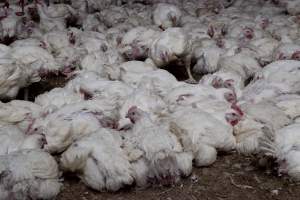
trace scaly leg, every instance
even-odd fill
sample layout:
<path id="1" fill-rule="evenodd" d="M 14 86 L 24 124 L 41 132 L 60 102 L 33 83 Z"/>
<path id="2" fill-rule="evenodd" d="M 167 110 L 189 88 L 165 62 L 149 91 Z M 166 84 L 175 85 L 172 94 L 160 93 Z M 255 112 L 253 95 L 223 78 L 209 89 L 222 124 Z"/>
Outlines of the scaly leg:
<path id="1" fill-rule="evenodd" d="M 194 78 L 192 75 L 191 70 L 191 55 L 187 55 L 185 58 L 185 66 L 189 79 L 188 79 L 184 82 L 192 84 L 196 84 L 198 83 Z"/>

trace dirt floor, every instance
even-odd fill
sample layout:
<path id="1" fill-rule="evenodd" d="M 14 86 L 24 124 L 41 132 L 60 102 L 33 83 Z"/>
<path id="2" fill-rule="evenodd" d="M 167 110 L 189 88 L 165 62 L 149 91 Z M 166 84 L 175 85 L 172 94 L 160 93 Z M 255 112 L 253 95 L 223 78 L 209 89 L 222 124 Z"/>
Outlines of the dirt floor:
<path id="1" fill-rule="evenodd" d="M 154 187 L 142 190 L 133 188 L 113 193 L 102 193 L 91 190 L 85 187 L 85 185 L 75 178 L 66 178 L 63 189 L 57 200 L 71 200 L 75 199 L 80 200 L 199 200 L 223 200 L 227 199 L 234 200 L 278 200 L 300 200 L 300 185 L 293 182 L 284 177 L 279 177 L 273 172 L 258 166 L 254 158 L 239 155 L 233 153 L 229 155 L 220 155 L 216 163 L 210 167 L 206 168 L 198 168 L 193 170 L 193 174 L 189 177 L 184 179 L 175 186 L 171 187 Z"/>

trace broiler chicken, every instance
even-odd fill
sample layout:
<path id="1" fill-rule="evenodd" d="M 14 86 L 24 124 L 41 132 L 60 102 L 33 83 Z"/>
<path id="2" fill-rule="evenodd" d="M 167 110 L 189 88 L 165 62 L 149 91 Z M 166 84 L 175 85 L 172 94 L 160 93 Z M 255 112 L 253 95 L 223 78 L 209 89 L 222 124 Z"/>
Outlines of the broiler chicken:
<path id="1" fill-rule="evenodd" d="M 264 135 L 260 138 L 259 143 L 259 147 L 262 152 L 263 153 L 268 156 L 275 158 L 277 163 L 280 165 L 278 171 L 279 175 L 283 174 L 287 174 L 293 179 L 297 181 L 300 179 L 299 154 L 299 131 L 300 125 L 299 123 L 295 123 L 275 131 L 271 127 L 267 127 L 267 126 L 263 128 Z"/>
<path id="2" fill-rule="evenodd" d="M 75 172 L 88 186 L 96 190 L 102 191 L 106 190 L 111 191 L 116 191 L 127 185 L 131 185 L 134 181 L 134 174 L 128 158 L 125 152 L 121 149 L 122 141 L 121 137 L 116 133 L 102 128 L 88 136 L 82 138 L 72 144 L 62 155 L 60 160 L 62 167 L 65 171 Z"/>
<path id="3" fill-rule="evenodd" d="M 40 118 L 43 112 L 42 107 L 38 105 L 31 102 L 18 100 L 14 100 L 7 103 L 0 103 L 0 121 L 2 124 L 6 124 L 15 125 L 23 131 L 21 132 L 27 133 L 32 126 L 36 119 Z"/>
<path id="4" fill-rule="evenodd" d="M 47 143 L 44 148 L 48 151 L 52 153 L 58 152 L 62 152 L 76 140 L 77 140 L 84 136 L 88 135 L 102 127 L 118 128 L 114 119 L 116 118 L 116 112 L 114 112 L 115 106 L 112 102 L 110 102 L 103 100 L 90 100 L 77 103 L 70 104 L 54 112 L 48 114 L 43 118 L 36 120 L 29 131 L 30 134 L 37 133 L 44 133 L 46 138 Z"/>
<path id="5" fill-rule="evenodd" d="M 19 150 L 28 149 L 42 149 L 45 143 L 46 143 L 45 138 L 43 135 L 39 134 L 27 135 L 20 130 L 17 126 L 11 125 L 1 125 L 0 134 L 0 155 L 5 155 Z"/>
<path id="6" fill-rule="evenodd" d="M 164 185 L 176 183 L 181 176 L 187 176 L 191 173 L 192 165 L 192 155 L 190 151 L 184 151 L 177 137 L 169 131 L 169 126 L 159 125 L 152 121 L 147 113 L 135 106 L 133 106 L 128 111 L 127 116 L 133 124 L 133 128 L 125 133 L 124 149 L 127 153 L 133 169 L 135 173 L 135 178 L 138 186 L 146 186 L 150 183 L 157 182 Z"/>
<path id="7" fill-rule="evenodd" d="M 57 164 L 55 160 L 52 156 L 45 152 L 40 150 L 23 150 L 15 152 L 9 154 L 0 156 L 0 172 L 1 176 L 0 189 L 0 200 L 14 199 L 18 200 L 29 199 L 54 199 L 58 194 L 62 185 L 59 180 L 59 176 L 60 176 Z"/>
<path id="8" fill-rule="evenodd" d="M 180 22 L 182 14 L 181 10 L 175 5 L 172 4 L 160 3 L 156 5 L 156 7 L 153 12 L 153 18 L 154 24 L 164 30 L 171 27 L 175 27 L 181 24 L 180 23 Z"/>
<path id="9" fill-rule="evenodd" d="M 191 73 L 191 53 L 188 52 L 191 50 L 191 46 L 190 41 L 188 37 L 181 28 L 169 28 L 160 34 L 160 35 L 153 43 L 150 49 L 150 56 L 149 56 L 154 62 L 157 67 L 163 67 L 167 65 L 171 62 L 177 60 L 181 57 L 184 61 L 186 70 L 187 70 L 188 75 L 189 79 L 188 82 L 196 83 L 194 82 L 196 82 Z"/>
<path id="10" fill-rule="evenodd" d="M 186 108 L 182 108 L 171 114 L 169 119 L 173 126 L 173 132 L 175 132 L 182 142 L 185 150 L 191 150 L 194 155 L 195 165 L 199 167 L 211 165 L 216 160 L 217 154 L 217 150 L 229 151 L 235 148 L 235 139 L 232 133 L 232 127 L 229 125 L 225 125 L 208 113 L 200 110 L 201 109 Z"/>
<path id="11" fill-rule="evenodd" d="M 278 107 L 274 104 L 270 102 L 266 101 L 262 101 L 262 102 L 254 104 L 249 103 L 243 104 L 240 106 L 243 111 L 244 115 L 236 126 L 234 126 L 234 132 L 237 142 L 237 147 L 238 152 L 245 154 L 259 153 L 259 149 L 258 140 L 263 134 L 262 128 L 267 125 L 272 127 L 276 130 L 281 128 L 291 123 L 291 119 Z"/>

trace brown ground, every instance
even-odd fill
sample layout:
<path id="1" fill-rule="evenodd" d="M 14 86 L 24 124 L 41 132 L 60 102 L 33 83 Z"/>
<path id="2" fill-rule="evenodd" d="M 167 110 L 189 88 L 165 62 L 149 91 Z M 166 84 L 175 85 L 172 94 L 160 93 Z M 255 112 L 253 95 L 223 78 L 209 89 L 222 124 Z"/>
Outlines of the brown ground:
<path id="1" fill-rule="evenodd" d="M 238 155 L 234 153 L 232 154 L 219 156 L 218 161 L 210 167 L 194 169 L 192 176 L 182 180 L 178 185 L 171 187 L 154 187 L 143 190 L 133 188 L 115 193 L 102 193 L 91 190 L 85 187 L 85 185 L 75 178 L 70 178 L 65 180 L 63 190 L 57 200 L 71 200 L 75 199 L 80 200 L 196 200 L 200 199 L 211 200 L 223 200 L 227 199 L 234 200 L 269 200 L 273 199 L 296 200 L 300 199 L 300 184 L 296 184 L 284 177 L 279 177 L 265 169 L 259 168 L 255 163 L 253 158 Z"/>

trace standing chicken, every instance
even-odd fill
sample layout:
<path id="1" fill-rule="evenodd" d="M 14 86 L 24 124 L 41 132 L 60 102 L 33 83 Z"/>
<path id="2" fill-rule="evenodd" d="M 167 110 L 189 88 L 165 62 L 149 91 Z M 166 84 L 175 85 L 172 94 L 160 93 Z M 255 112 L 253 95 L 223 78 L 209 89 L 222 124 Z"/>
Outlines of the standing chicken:
<path id="1" fill-rule="evenodd" d="M 160 4 L 157 4 L 155 9 L 153 13 L 153 18 L 154 24 L 164 30 L 171 27 L 175 27 L 179 25 L 181 19 L 182 13 L 181 11 L 176 5 L 163 3 L 158 3 Z"/>
<path id="2" fill-rule="evenodd" d="M 157 67 L 163 67 L 167 65 L 171 62 L 180 59 L 180 58 L 184 60 L 186 70 L 188 74 L 189 79 L 188 82 L 196 83 L 196 82 L 191 73 L 191 55 L 190 50 L 191 52 L 191 46 L 190 41 L 187 35 L 183 30 L 182 28 L 169 28 L 160 34 L 160 35 L 152 44 L 151 48 L 150 49 L 150 56 L 149 56 L 154 62 Z"/>

